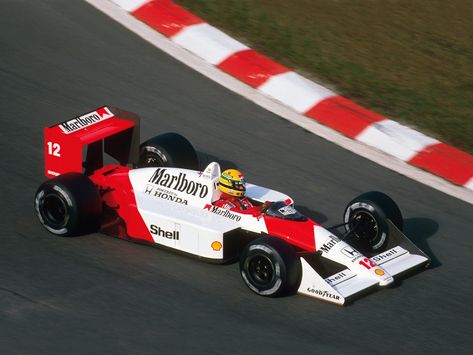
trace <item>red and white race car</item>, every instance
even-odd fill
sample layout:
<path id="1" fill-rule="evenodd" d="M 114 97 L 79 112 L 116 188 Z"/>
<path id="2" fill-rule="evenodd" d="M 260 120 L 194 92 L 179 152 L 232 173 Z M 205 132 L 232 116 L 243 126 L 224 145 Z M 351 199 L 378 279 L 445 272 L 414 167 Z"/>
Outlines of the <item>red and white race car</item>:
<path id="1" fill-rule="evenodd" d="M 402 234 L 402 217 L 399 208 L 387 195 L 379 192 L 368 192 L 352 200 L 346 207 L 342 224 L 327 229 L 296 211 L 292 198 L 282 193 L 257 185 L 247 184 L 247 195 L 255 205 L 270 201 L 260 213 L 246 214 L 212 205 L 220 196 L 218 180 L 221 173 L 219 164 L 215 161 L 199 171 L 197 154 L 187 139 L 177 133 L 166 133 L 139 144 L 139 116 L 113 107 L 102 107 L 96 110 L 45 129 L 45 175 L 50 178 L 38 188 L 35 198 L 35 208 L 41 224 L 53 234 L 66 236 L 98 231 L 124 239 L 154 244 L 196 256 L 208 261 L 225 262 L 239 260 L 242 279 L 250 289 L 259 295 L 274 296 L 297 292 L 327 301 L 342 305 L 349 299 L 367 289 L 391 284 L 396 276 L 418 267 L 429 265 L 429 258 Z M 118 163 L 104 166 L 104 153 L 115 159 Z M 335 235 L 336 229 L 344 231 Z"/>

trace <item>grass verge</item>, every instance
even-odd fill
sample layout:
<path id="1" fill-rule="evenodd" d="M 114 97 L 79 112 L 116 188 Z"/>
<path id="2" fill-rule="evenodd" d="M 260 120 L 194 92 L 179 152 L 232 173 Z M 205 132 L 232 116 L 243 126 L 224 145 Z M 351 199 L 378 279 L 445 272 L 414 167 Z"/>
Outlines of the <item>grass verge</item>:
<path id="1" fill-rule="evenodd" d="M 378 113 L 412 127 L 473 154 L 473 24 L 471 20 L 473 12 L 472 0 L 431 1 L 413 0 L 290 0 L 176 0 L 179 4 L 263 54 L 330 88 L 353 101 Z"/>

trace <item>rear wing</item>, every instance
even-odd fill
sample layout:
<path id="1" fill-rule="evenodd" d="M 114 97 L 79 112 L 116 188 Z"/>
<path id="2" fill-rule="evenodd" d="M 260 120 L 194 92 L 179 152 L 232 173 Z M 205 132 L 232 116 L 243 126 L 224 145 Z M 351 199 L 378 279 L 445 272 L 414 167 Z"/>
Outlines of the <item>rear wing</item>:
<path id="1" fill-rule="evenodd" d="M 122 165 L 137 164 L 139 156 L 140 117 L 135 114 L 113 107 L 104 106 L 95 110 L 44 129 L 44 143 L 45 175 L 50 178 L 69 172 L 76 172 L 89 174 L 103 166 L 103 153 L 108 154 Z"/>

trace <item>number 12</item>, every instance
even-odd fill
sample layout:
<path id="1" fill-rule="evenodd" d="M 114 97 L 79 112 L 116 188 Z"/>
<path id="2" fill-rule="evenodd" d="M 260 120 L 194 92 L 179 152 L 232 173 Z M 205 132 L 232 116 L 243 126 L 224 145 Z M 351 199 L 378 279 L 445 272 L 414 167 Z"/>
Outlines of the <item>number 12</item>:
<path id="1" fill-rule="evenodd" d="M 48 154 L 51 155 L 58 157 L 60 157 L 61 156 L 60 151 L 61 148 L 59 144 L 57 143 L 47 142 L 48 148 Z"/>
<path id="2" fill-rule="evenodd" d="M 359 261 L 359 264 L 363 266 L 369 270 L 370 269 L 376 266 L 376 264 L 372 262 L 369 258 L 364 258 L 363 260 Z"/>

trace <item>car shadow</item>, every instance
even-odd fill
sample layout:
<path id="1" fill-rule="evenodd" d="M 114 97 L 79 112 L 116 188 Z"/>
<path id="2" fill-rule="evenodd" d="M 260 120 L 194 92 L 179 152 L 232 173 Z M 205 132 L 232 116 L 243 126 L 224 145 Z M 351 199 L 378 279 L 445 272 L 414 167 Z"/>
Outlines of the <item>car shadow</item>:
<path id="1" fill-rule="evenodd" d="M 426 218 L 408 218 L 404 220 L 404 232 L 409 239 L 426 254 L 431 258 L 430 268 L 435 268 L 441 266 L 442 264 L 429 246 L 428 239 L 432 236 L 438 231 L 439 227 L 438 223 L 432 219 Z"/>

